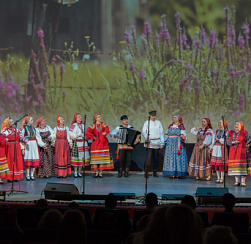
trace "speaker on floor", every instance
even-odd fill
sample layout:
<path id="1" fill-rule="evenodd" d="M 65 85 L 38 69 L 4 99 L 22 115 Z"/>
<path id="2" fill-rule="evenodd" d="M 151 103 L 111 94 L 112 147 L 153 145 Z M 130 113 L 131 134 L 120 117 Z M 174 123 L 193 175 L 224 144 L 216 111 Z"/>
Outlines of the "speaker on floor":
<path id="1" fill-rule="evenodd" d="M 210 187 L 198 187 L 196 193 L 199 205 L 205 204 L 205 205 L 209 204 L 214 205 L 221 205 L 222 203 L 222 198 L 224 194 L 229 193 L 229 189 L 228 188 Z"/>
<path id="2" fill-rule="evenodd" d="M 56 195 L 66 195 L 79 194 L 77 187 L 73 184 L 55 183 L 47 183 L 43 191 L 44 191 L 45 199 L 50 199 L 54 200 Z"/>

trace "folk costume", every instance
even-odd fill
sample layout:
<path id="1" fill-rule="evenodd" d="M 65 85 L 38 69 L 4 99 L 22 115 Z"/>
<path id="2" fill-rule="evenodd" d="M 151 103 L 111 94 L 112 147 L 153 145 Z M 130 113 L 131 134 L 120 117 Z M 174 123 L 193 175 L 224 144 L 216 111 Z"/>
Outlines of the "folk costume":
<path id="1" fill-rule="evenodd" d="M 40 128 L 40 124 L 46 119 L 42 117 L 41 117 L 36 121 L 36 131 L 37 139 L 40 151 L 41 161 L 41 165 L 38 169 L 38 174 L 40 177 L 44 177 L 49 178 L 49 176 L 54 175 L 54 144 L 55 136 L 54 132 L 50 126 L 46 125 L 44 129 Z"/>
<path id="2" fill-rule="evenodd" d="M 245 179 L 246 181 L 246 176 L 251 176 L 251 169 L 250 164 L 248 164 L 247 156 L 247 152 L 246 145 L 251 143 L 251 136 L 249 132 L 245 130 L 245 129 L 244 125 L 242 121 L 237 121 L 241 126 L 241 130 L 237 133 L 233 130 L 232 129 L 229 133 L 229 137 L 227 141 L 230 148 L 229 152 L 228 175 L 233 176 L 235 176 L 235 186 L 246 186 Z M 234 141 L 238 141 L 240 143 L 234 143 Z"/>
<path id="3" fill-rule="evenodd" d="M 169 126 L 166 133 L 166 146 L 164 159 L 163 170 L 163 175 L 168 175 L 172 176 L 172 178 L 178 177 L 182 178 L 186 176 L 187 176 L 188 164 L 186 149 L 185 140 L 182 140 L 181 136 L 184 135 L 186 139 L 187 138 L 187 134 L 183 123 L 182 117 L 180 115 L 176 115 L 179 120 L 179 124 L 172 123 Z"/>
<path id="4" fill-rule="evenodd" d="M 21 149 L 20 142 L 25 143 L 25 139 L 20 135 L 20 131 L 14 127 L 7 129 L 10 125 L 11 127 L 11 122 L 9 118 L 6 118 L 2 125 L 2 130 L 7 139 L 8 139 L 6 143 L 6 154 L 8 165 L 9 171 L 8 175 L 6 175 L 5 179 L 9 180 L 13 180 L 17 181 L 23 178 L 23 162 L 22 153 Z M 14 179 L 13 176 L 13 160 L 14 162 Z"/>
<path id="5" fill-rule="evenodd" d="M 70 155 L 71 155 L 71 165 L 73 166 L 74 170 L 74 176 L 75 178 L 80 177 L 82 177 L 81 171 L 83 166 L 86 166 L 90 164 L 90 157 L 88 144 L 86 139 L 84 143 L 84 137 L 85 125 L 81 122 L 82 123 L 77 123 L 77 116 L 81 114 L 77 113 L 76 113 L 73 118 L 71 127 L 69 131 L 69 135 L 71 140 L 72 140 L 72 147 Z M 83 161 L 85 157 L 85 164 Z M 85 149 L 85 154 L 84 151 L 83 146 Z"/>
<path id="6" fill-rule="evenodd" d="M 212 127 L 210 119 L 206 118 L 203 119 L 207 121 L 207 126 L 203 129 L 192 128 L 191 131 L 192 134 L 196 135 L 197 141 L 194 147 L 191 158 L 190 159 L 188 170 L 189 175 L 194 176 L 197 178 L 195 179 L 204 178 L 206 177 L 206 180 L 210 180 L 211 178 L 210 154 L 210 150 L 209 146 L 211 145 L 212 141 L 213 134 Z"/>
<path id="7" fill-rule="evenodd" d="M 21 144 L 21 149 L 24 150 L 24 165 L 26 169 L 26 180 L 34 180 L 34 172 L 35 170 L 41 163 L 39 148 L 38 146 L 37 139 L 40 135 L 36 135 L 36 130 L 32 125 L 28 125 L 29 122 L 32 117 L 28 116 L 23 119 L 21 127 L 21 136 L 29 141 L 25 145 Z"/>
<path id="8" fill-rule="evenodd" d="M 106 137 L 109 133 L 109 127 L 103 122 L 102 121 L 99 125 L 96 121 L 98 114 L 95 114 L 93 120 L 93 124 L 89 126 L 86 130 L 85 134 L 87 139 L 90 140 L 94 140 L 92 141 L 91 150 L 91 169 L 92 171 L 96 171 L 95 177 L 102 177 L 102 172 L 103 170 L 107 170 L 114 169 L 113 161 L 111 155 L 109 148 L 107 137 Z M 102 133 L 106 133 L 105 135 Z"/>
<path id="9" fill-rule="evenodd" d="M 129 175 L 129 171 L 132 159 L 132 156 L 133 146 L 137 144 L 136 142 L 134 145 L 128 145 L 127 142 L 128 138 L 129 130 L 134 130 L 134 128 L 130 125 L 127 126 L 119 125 L 109 134 L 113 138 L 117 138 L 118 147 L 117 148 L 117 156 L 119 164 L 118 171 L 118 178 L 122 177 L 123 172 L 124 170 L 124 177 L 128 177 Z M 121 115 L 121 121 L 125 119 L 128 119 L 127 115 L 123 115 L 122 117 Z M 136 135 L 137 139 L 140 139 L 140 135 Z"/>
<path id="10" fill-rule="evenodd" d="M 2 184 L 4 183 L 1 179 L 7 179 L 9 174 L 9 170 L 6 155 L 6 138 L 5 134 L 1 134 L 0 136 L 0 184 Z"/>
<path id="11" fill-rule="evenodd" d="M 160 121 L 158 120 L 153 121 L 149 119 L 150 120 L 145 121 L 144 125 L 143 126 L 142 133 L 146 140 L 147 140 L 148 134 L 148 123 L 149 125 L 149 138 L 150 142 L 148 143 L 146 142 L 144 146 L 146 148 L 147 152 L 146 164 L 145 167 L 149 168 L 151 162 L 152 156 L 153 158 L 153 175 L 154 177 L 158 177 L 157 173 L 159 150 L 161 146 L 164 146 L 164 133 L 162 125 Z M 149 115 L 156 116 L 156 111 L 151 111 L 150 110 Z M 147 170 L 145 169 L 145 173 L 145 177 L 148 177 L 148 173 L 147 175 L 146 172 L 148 172 L 148 169 Z"/>
<path id="12" fill-rule="evenodd" d="M 71 174 L 70 150 L 70 145 L 72 145 L 72 141 L 70 138 L 69 134 L 69 130 L 68 126 L 60 127 L 60 121 L 61 117 L 59 115 L 56 120 L 58 124 L 58 126 L 54 128 L 54 133 L 56 137 L 55 142 L 55 153 L 54 158 L 55 174 L 59 177 L 66 177 L 66 176 Z"/>
<path id="13" fill-rule="evenodd" d="M 224 177 L 224 156 L 225 158 L 225 168 L 227 171 L 228 161 L 228 154 L 226 146 L 225 149 L 225 154 L 224 151 L 224 138 L 227 138 L 228 136 L 228 126 L 226 121 L 224 121 L 225 129 L 216 131 L 213 137 L 212 143 L 210 146 L 210 147 L 212 150 L 211 160 L 210 165 L 211 163 L 211 169 L 216 171 L 217 177 L 216 183 L 223 183 Z"/>

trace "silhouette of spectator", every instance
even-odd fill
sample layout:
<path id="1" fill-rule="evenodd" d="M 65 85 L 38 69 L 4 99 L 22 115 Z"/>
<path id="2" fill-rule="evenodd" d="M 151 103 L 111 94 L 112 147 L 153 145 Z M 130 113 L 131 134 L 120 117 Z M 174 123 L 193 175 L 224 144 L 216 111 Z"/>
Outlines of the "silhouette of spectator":
<path id="1" fill-rule="evenodd" d="M 215 225 L 211 227 L 207 229 L 206 229 L 204 238 L 205 240 L 205 244 L 238 244 L 238 240 L 237 239 L 234 235 L 231 228 L 226 226 L 219 226 Z"/>
<path id="2" fill-rule="evenodd" d="M 149 223 L 150 219 L 150 215 L 144 215 L 144 217 L 143 215 L 137 223 L 137 231 L 140 232 L 140 231 L 144 231 Z"/>
<path id="3" fill-rule="evenodd" d="M 106 208 L 115 209 L 117 205 L 117 200 L 115 195 L 111 193 L 110 193 L 106 196 L 105 201 L 105 206 Z"/>
<path id="4" fill-rule="evenodd" d="M 35 207 L 42 208 L 48 208 L 49 207 L 48 202 L 46 199 L 40 198 L 42 199 L 37 200 L 35 203 Z"/>
<path id="5" fill-rule="evenodd" d="M 187 195 L 183 197 L 181 201 L 181 204 L 187 204 L 185 205 L 190 206 L 194 211 L 196 208 L 196 202 L 193 196 L 189 195 Z"/>
<path id="6" fill-rule="evenodd" d="M 203 243 L 203 226 L 201 221 L 197 214 L 189 207 L 185 205 L 174 204 L 170 204 L 156 210 L 150 217 L 150 221 L 145 230 L 145 231 L 135 234 L 133 241 L 134 244 L 166 244 L 164 243 L 181 244 L 185 243 L 188 244 L 199 244 Z"/>
<path id="7" fill-rule="evenodd" d="M 150 210 L 155 209 L 155 208 L 158 204 L 157 196 L 156 194 L 151 192 L 152 193 L 148 193 L 146 196 L 145 202 L 146 206 L 146 208 Z"/>
<path id="8" fill-rule="evenodd" d="M 230 193 L 225 193 L 227 194 L 224 194 L 222 199 L 222 203 L 225 209 L 224 213 L 225 212 L 234 212 L 233 209 L 235 205 L 235 197 L 234 195 Z"/>
<path id="9" fill-rule="evenodd" d="M 99 229 L 102 230 L 116 230 L 117 228 L 117 219 L 114 213 L 108 212 L 104 212 L 106 213 L 101 214 L 98 220 Z"/>
<path id="10" fill-rule="evenodd" d="M 68 205 L 69 208 L 79 208 L 80 207 L 78 203 L 74 201 L 72 203 L 71 201 Z"/>
<path id="11" fill-rule="evenodd" d="M 72 244 L 86 244 L 87 242 L 87 227 L 85 219 L 83 214 L 78 210 L 67 210 L 64 215 L 59 226 L 57 234 L 57 244 L 67 244 L 71 243 Z"/>
<path id="12" fill-rule="evenodd" d="M 57 229 L 61 221 L 62 217 L 62 215 L 60 211 L 56 209 L 51 209 L 47 211 L 46 211 L 40 220 L 38 224 L 38 228 L 41 229 Z"/>

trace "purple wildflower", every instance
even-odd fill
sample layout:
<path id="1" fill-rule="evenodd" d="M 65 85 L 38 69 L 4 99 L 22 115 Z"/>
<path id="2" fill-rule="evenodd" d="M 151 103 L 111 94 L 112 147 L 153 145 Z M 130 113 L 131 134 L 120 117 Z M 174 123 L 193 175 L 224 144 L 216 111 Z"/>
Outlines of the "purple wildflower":
<path id="1" fill-rule="evenodd" d="M 130 44 L 130 38 L 129 33 L 130 32 L 126 31 L 124 33 L 126 43 L 129 44 Z"/>
<path id="2" fill-rule="evenodd" d="M 157 47 L 159 48 L 160 46 L 159 36 L 157 36 L 155 42 Z"/>
<path id="3" fill-rule="evenodd" d="M 238 43 L 241 49 L 245 49 L 245 41 L 242 35 L 239 35 L 238 39 Z"/>
<path id="4" fill-rule="evenodd" d="M 55 56 L 52 58 L 52 64 L 55 65 L 57 60 Z"/>
<path id="5" fill-rule="evenodd" d="M 208 59 L 204 59 L 203 62 L 205 65 L 208 61 Z"/>
<path id="6" fill-rule="evenodd" d="M 249 24 L 248 23 L 244 23 L 242 27 L 243 31 L 244 36 L 245 35 L 248 35 L 250 31 L 249 26 Z"/>
<path id="7" fill-rule="evenodd" d="M 216 71 L 213 67 L 210 71 L 211 76 L 214 80 L 214 78 L 216 74 Z"/>
<path id="8" fill-rule="evenodd" d="M 248 65 L 247 63 L 246 70 L 249 75 L 249 80 L 251 83 L 251 63 L 249 63 Z"/>
<path id="9" fill-rule="evenodd" d="M 155 91 L 155 94 L 158 99 L 159 96 L 159 92 L 157 91 Z"/>
<path id="10" fill-rule="evenodd" d="M 183 87 L 189 87 L 190 85 L 190 80 L 189 76 L 185 76 L 181 82 L 180 80 L 180 89 L 183 89 Z"/>
<path id="11" fill-rule="evenodd" d="M 145 76 L 143 69 L 139 69 L 139 78 L 142 84 L 144 82 Z"/>
<path id="12" fill-rule="evenodd" d="M 229 68 L 229 73 L 232 80 L 234 79 L 236 74 L 234 69 L 233 65 L 230 65 Z"/>
<path id="13" fill-rule="evenodd" d="M 43 84 L 41 83 L 39 84 L 37 84 L 36 87 L 37 89 L 41 90 L 45 88 Z"/>
<path id="14" fill-rule="evenodd" d="M 38 100 L 39 101 L 43 101 L 43 97 L 40 95 L 39 94 L 37 98 Z"/>
<path id="15" fill-rule="evenodd" d="M 241 64 L 243 65 L 245 63 L 246 59 L 245 55 L 244 57 L 243 55 L 241 58 Z"/>
<path id="16" fill-rule="evenodd" d="M 179 20 L 179 18 L 181 14 L 178 12 L 174 15 L 176 20 Z"/>
<path id="17" fill-rule="evenodd" d="M 209 40 L 209 44 L 211 48 L 212 46 L 213 45 L 218 43 L 218 40 L 216 36 L 216 32 L 213 30 L 210 31 Z"/>
<path id="18" fill-rule="evenodd" d="M 65 67 L 63 63 L 61 63 L 60 68 L 60 72 L 61 74 L 65 73 Z"/>
<path id="19" fill-rule="evenodd" d="M 47 77 L 48 76 L 48 72 L 44 72 L 44 77 Z"/>
<path id="20" fill-rule="evenodd" d="M 204 28 L 202 28 L 201 31 L 201 42 L 203 48 L 206 43 L 206 33 Z"/>
<path id="21" fill-rule="evenodd" d="M 235 72 L 236 77 L 237 76 L 240 76 L 246 73 L 245 72 L 244 70 L 239 70 Z"/>
<path id="22" fill-rule="evenodd" d="M 38 37 L 43 38 L 44 38 L 44 33 L 42 29 L 40 29 L 37 31 Z"/>
<path id="23" fill-rule="evenodd" d="M 240 115 L 240 111 L 239 110 L 235 110 L 234 112 L 234 116 L 237 117 Z"/>
<path id="24" fill-rule="evenodd" d="M 163 31 L 163 36 L 165 40 L 169 43 L 170 43 L 170 36 L 169 31 L 166 27 Z"/>
<path id="25" fill-rule="evenodd" d="M 193 49 L 197 49 L 199 46 L 200 41 L 198 35 L 195 35 L 193 38 Z"/>
<path id="26" fill-rule="evenodd" d="M 36 55 L 34 51 L 33 50 L 31 54 L 32 58 L 36 58 Z"/>
<path id="27" fill-rule="evenodd" d="M 166 17 L 165 13 L 164 15 L 163 13 L 161 16 L 162 19 Z"/>
<path id="28" fill-rule="evenodd" d="M 183 32 L 181 37 L 182 41 L 182 46 L 185 47 L 187 46 L 187 37 Z"/>
<path id="29" fill-rule="evenodd" d="M 149 22 L 144 22 L 144 30 L 145 34 L 149 34 L 152 33 L 151 26 Z"/>
<path id="30" fill-rule="evenodd" d="M 13 97 L 13 93 L 9 90 L 6 90 L 5 95 L 8 99 L 11 99 Z"/>
<path id="31" fill-rule="evenodd" d="M 25 100 L 27 102 L 29 102 L 32 97 L 33 96 L 28 96 L 30 97 L 26 97 Z"/>
<path id="32" fill-rule="evenodd" d="M 195 68 L 189 63 L 185 63 L 187 64 L 185 65 L 187 69 L 193 72 L 194 70 L 195 72 Z"/>
<path id="33" fill-rule="evenodd" d="M 35 106 L 39 106 L 40 105 L 39 102 L 33 101 L 33 105 Z"/>
<path id="34" fill-rule="evenodd" d="M 135 72 L 135 67 L 133 63 L 131 62 L 133 61 L 129 61 L 129 65 L 130 63 L 129 68 L 130 72 L 133 73 Z"/>
<path id="35" fill-rule="evenodd" d="M 35 77 L 35 76 L 32 72 L 30 75 L 30 79 L 34 79 Z"/>

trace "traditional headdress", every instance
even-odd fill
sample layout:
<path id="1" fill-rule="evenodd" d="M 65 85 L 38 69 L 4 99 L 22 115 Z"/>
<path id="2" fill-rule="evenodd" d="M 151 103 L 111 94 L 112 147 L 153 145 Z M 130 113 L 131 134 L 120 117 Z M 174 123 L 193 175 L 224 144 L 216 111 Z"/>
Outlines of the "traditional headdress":
<path id="1" fill-rule="evenodd" d="M 81 114 L 80 113 L 76 113 L 76 115 L 75 113 L 72 121 L 72 124 L 76 123 L 77 119 L 77 116 Z"/>
<path id="2" fill-rule="evenodd" d="M 238 121 L 236 122 L 240 123 L 241 127 L 241 130 L 245 130 L 244 123 L 242 121 Z"/>
<path id="3" fill-rule="evenodd" d="M 173 116 L 177 117 L 180 124 L 180 126 L 181 124 L 184 129 L 185 131 L 184 123 L 183 125 L 183 120 L 180 114 L 176 114 Z M 169 128 L 174 125 L 174 122 L 170 124 L 168 128 Z"/>
<path id="4" fill-rule="evenodd" d="M 41 118 L 37 119 L 36 123 L 36 127 L 40 127 L 39 126 L 42 122 L 42 121 L 46 119 L 43 117 L 39 117 Z"/>
<path id="5" fill-rule="evenodd" d="M 93 118 L 93 123 L 96 123 L 97 117 L 97 116 L 101 114 L 96 113 Z"/>
<path id="6" fill-rule="evenodd" d="M 6 129 L 11 126 L 11 122 L 9 118 L 9 117 L 5 119 L 2 124 L 2 128 L 1 131 L 5 130 Z"/>
<path id="7" fill-rule="evenodd" d="M 56 120 L 56 122 L 58 123 L 58 127 L 60 125 L 60 121 L 63 117 L 62 116 L 58 116 Z"/>
<path id="8" fill-rule="evenodd" d="M 31 117 L 32 116 L 27 116 L 22 120 L 21 127 L 21 128 L 25 128 L 24 127 L 29 121 Z"/>
<path id="9" fill-rule="evenodd" d="M 208 129 L 213 129 L 211 122 L 209 118 L 202 118 L 207 121 L 207 125 L 204 131 L 203 136 L 205 134 Z"/>

